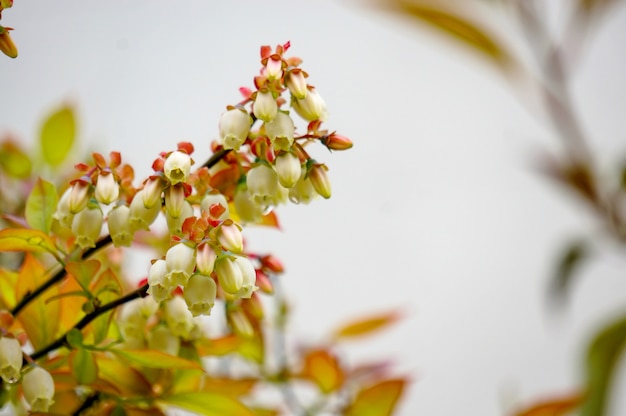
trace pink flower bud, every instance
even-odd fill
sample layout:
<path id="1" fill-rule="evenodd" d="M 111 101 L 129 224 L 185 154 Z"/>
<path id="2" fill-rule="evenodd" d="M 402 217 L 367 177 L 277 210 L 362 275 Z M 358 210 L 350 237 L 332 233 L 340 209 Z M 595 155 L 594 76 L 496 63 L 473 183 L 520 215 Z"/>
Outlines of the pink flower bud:
<path id="1" fill-rule="evenodd" d="M 210 315 L 210 314 L 215 302 L 217 291 L 217 287 L 215 281 L 209 276 L 202 274 L 193 274 L 185 287 L 184 298 L 189 310 L 194 317 L 201 315 Z"/>
<path id="2" fill-rule="evenodd" d="M 238 150 L 240 146 L 244 143 L 250 130 L 252 119 L 246 111 L 234 108 L 223 113 L 219 122 L 219 127 L 220 137 L 223 142 L 224 149 L 231 149 Z"/>
<path id="3" fill-rule="evenodd" d="M 173 333 L 169 328 L 163 325 L 158 325 L 149 333 L 148 342 L 148 347 L 152 350 L 157 350 L 172 355 L 177 356 L 180 349 L 180 338 Z"/>
<path id="4" fill-rule="evenodd" d="M 286 78 L 286 85 L 293 97 L 297 99 L 304 99 L 307 95 L 308 92 L 306 79 L 305 78 L 305 73 L 301 69 L 297 68 L 289 72 Z"/>
<path id="5" fill-rule="evenodd" d="M 181 214 L 185 200 L 185 193 L 184 188 L 181 184 L 169 186 L 165 192 L 165 208 L 167 213 L 173 218 L 178 218 Z"/>
<path id="6" fill-rule="evenodd" d="M 314 121 L 318 120 L 325 121 L 327 115 L 326 104 L 317 92 L 315 88 L 311 88 L 304 99 L 298 99 L 293 96 L 291 103 L 293 109 L 306 121 Z"/>
<path id="7" fill-rule="evenodd" d="M 253 113 L 256 117 L 256 118 L 266 122 L 270 122 L 277 115 L 278 111 L 278 106 L 276 100 L 273 96 L 271 91 L 264 89 L 257 92 L 253 107 Z"/>
<path id="8" fill-rule="evenodd" d="M 22 349 L 18 340 L 14 338 L 2 337 L 0 340 L 0 375 L 5 382 L 11 384 L 17 382 L 20 377 L 20 372 L 22 367 L 23 359 Z"/>
<path id="9" fill-rule="evenodd" d="M 149 209 L 153 207 L 157 204 L 161 205 L 161 196 L 163 189 L 165 185 L 164 181 L 158 176 L 154 176 L 145 181 L 142 194 L 142 198 L 145 208 Z"/>
<path id="10" fill-rule="evenodd" d="M 143 189 L 136 193 L 130 205 L 129 221 L 131 225 L 131 230 L 135 231 L 140 229 L 149 230 L 151 225 L 156 219 L 161 209 L 161 205 L 159 203 L 148 208 L 144 204 L 144 191 Z"/>
<path id="11" fill-rule="evenodd" d="M 166 276 L 171 286 L 185 285 L 193 272 L 195 265 L 195 257 L 196 257 L 194 248 L 182 243 L 178 243 L 169 249 L 166 254 L 166 258 L 167 272 Z"/>
<path id="12" fill-rule="evenodd" d="M 185 220 L 190 217 L 194 215 L 194 211 L 192 206 L 189 202 L 185 200 L 183 204 L 182 210 L 180 214 L 177 218 L 173 218 L 167 211 L 165 216 L 169 232 L 173 235 L 182 235 L 182 227 Z"/>
<path id="13" fill-rule="evenodd" d="M 271 81 L 281 78 L 283 73 L 282 66 L 283 62 L 279 55 L 276 54 L 269 57 L 265 66 L 264 71 L 264 75 Z"/>
<path id="14" fill-rule="evenodd" d="M 53 398 L 55 391 L 54 381 L 49 372 L 39 366 L 35 366 L 32 370 L 24 375 L 22 383 L 22 387 L 25 399 L 29 403 L 32 412 L 47 412 L 49 408 L 54 402 Z"/>
<path id="15" fill-rule="evenodd" d="M 219 193 L 209 193 L 202 199 L 201 204 L 201 210 L 209 212 L 212 206 L 216 204 L 221 205 L 224 211 L 216 220 L 226 220 L 229 216 L 229 210 L 228 203 L 225 196 Z"/>
<path id="16" fill-rule="evenodd" d="M 235 296 L 243 286 L 243 277 L 241 269 L 232 256 L 222 256 L 216 261 L 215 270 L 220 286 L 224 292 Z"/>
<path id="17" fill-rule="evenodd" d="M 116 247 L 127 246 L 131 245 L 133 238 L 133 231 L 131 227 L 129 219 L 130 217 L 130 208 L 125 205 L 121 205 L 109 211 L 107 222 L 109 233 Z"/>
<path id="18" fill-rule="evenodd" d="M 197 247 L 196 254 L 196 267 L 198 272 L 204 274 L 209 275 L 213 272 L 217 255 L 214 249 L 207 243 L 202 243 Z"/>
<path id="19" fill-rule="evenodd" d="M 191 157 L 186 153 L 179 151 L 174 151 L 169 155 L 165 161 L 163 169 L 165 175 L 169 180 L 172 185 L 182 182 L 186 182 L 189 175 L 192 162 Z"/>
<path id="20" fill-rule="evenodd" d="M 166 277 L 167 271 L 166 260 L 158 259 L 151 266 L 148 273 L 148 280 L 149 288 L 147 292 L 151 295 L 155 302 L 159 303 L 170 298 L 173 287 L 170 282 Z"/>
<path id="21" fill-rule="evenodd" d="M 71 213 L 75 214 L 83 210 L 87 205 L 90 199 L 91 195 L 91 184 L 88 182 L 80 180 L 76 180 L 71 187 L 71 190 L 69 198 L 69 209 Z"/>
<path id="22" fill-rule="evenodd" d="M 314 188 L 317 192 L 321 196 L 326 199 L 330 198 L 331 194 L 331 185 L 327 173 L 328 168 L 322 164 L 316 164 L 310 169 L 308 176 Z"/>
<path id="23" fill-rule="evenodd" d="M 241 228 L 231 220 L 227 220 L 220 226 L 217 235 L 218 242 L 221 244 L 223 249 L 235 253 L 241 253 L 243 250 L 243 238 L 241 232 Z"/>
<path id="24" fill-rule="evenodd" d="M 283 150 L 284 151 L 289 151 L 293 143 L 295 127 L 292 119 L 287 113 L 279 112 L 273 120 L 265 125 L 266 133 L 272 142 L 272 146 L 275 151 Z"/>
<path id="25" fill-rule="evenodd" d="M 258 164 L 249 170 L 247 176 L 247 183 L 248 191 L 256 204 L 263 206 L 273 205 L 276 201 L 276 197 L 279 191 L 277 175 L 273 169 L 264 164 Z"/>
<path id="26" fill-rule="evenodd" d="M 174 296 L 173 298 L 165 302 L 164 314 L 166 324 L 174 334 L 185 339 L 189 338 L 194 327 L 193 317 L 187 306 L 185 300 L 180 296 Z"/>
<path id="27" fill-rule="evenodd" d="M 236 295 L 237 298 L 249 298 L 253 295 L 251 294 L 259 288 L 255 286 L 256 280 L 256 272 L 254 267 L 250 261 L 246 257 L 235 257 L 235 263 L 239 268 L 241 272 L 242 276 L 242 284 L 239 290 Z"/>
<path id="28" fill-rule="evenodd" d="M 95 247 L 95 243 L 100 235 L 103 223 L 103 215 L 99 207 L 96 206 L 92 208 L 90 207 L 81 211 L 75 215 L 72 224 L 72 233 L 75 235 L 76 239 L 75 243 L 83 249 L 93 247 Z"/>
<path id="29" fill-rule="evenodd" d="M 119 196 L 119 186 L 113 174 L 109 172 L 104 171 L 99 174 L 95 189 L 95 198 L 100 202 L 107 205 L 116 200 Z"/>
<path id="30" fill-rule="evenodd" d="M 294 186 L 300 178 L 302 174 L 302 169 L 300 161 L 298 157 L 292 153 L 283 153 L 278 156 L 275 161 L 275 168 L 278 180 L 281 185 L 287 188 L 290 188 Z"/>

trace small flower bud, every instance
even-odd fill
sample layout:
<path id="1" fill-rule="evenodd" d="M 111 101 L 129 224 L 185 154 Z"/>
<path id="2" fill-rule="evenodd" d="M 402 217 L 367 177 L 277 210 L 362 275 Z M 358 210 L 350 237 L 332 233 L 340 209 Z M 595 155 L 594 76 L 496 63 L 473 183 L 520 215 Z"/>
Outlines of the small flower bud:
<path id="1" fill-rule="evenodd" d="M 279 112 L 271 122 L 265 124 L 265 130 L 272 143 L 272 146 L 275 151 L 283 150 L 284 151 L 289 151 L 294 140 L 294 134 L 295 128 L 293 120 L 287 113 Z"/>
<path id="2" fill-rule="evenodd" d="M 187 306 L 185 300 L 180 296 L 174 296 L 173 298 L 165 302 L 164 314 L 165 316 L 165 322 L 172 332 L 174 334 L 180 337 L 189 338 L 194 326 L 193 317 Z"/>
<path id="3" fill-rule="evenodd" d="M 178 218 L 181 214 L 185 200 L 185 193 L 184 188 L 181 184 L 170 186 L 165 192 L 165 208 L 167 213 L 173 218 Z"/>
<path id="4" fill-rule="evenodd" d="M 226 220 L 229 216 L 229 210 L 228 203 L 225 196 L 219 193 L 209 193 L 202 199 L 201 204 L 201 210 L 204 211 L 211 212 L 211 207 L 215 205 L 219 205 L 223 208 L 223 212 L 215 219 L 220 220 Z"/>
<path id="5" fill-rule="evenodd" d="M 140 229 L 149 230 L 151 225 L 156 219 L 161 209 L 161 205 L 159 203 L 148 208 L 144 205 L 144 194 L 145 190 L 141 190 L 136 193 L 130 205 L 129 221 L 131 225 L 131 230 L 135 231 Z"/>
<path id="6" fill-rule="evenodd" d="M 194 317 L 201 315 L 209 315 L 214 305 L 216 297 L 217 289 L 215 281 L 209 276 L 202 274 L 194 274 L 189 280 L 185 288 L 184 294 L 184 298 L 189 310 Z"/>
<path id="7" fill-rule="evenodd" d="M 217 255 L 214 249 L 207 243 L 202 243 L 197 247 L 196 254 L 196 267 L 198 272 L 204 274 L 209 275 L 213 272 Z"/>
<path id="8" fill-rule="evenodd" d="M 290 188 L 294 186 L 300 178 L 302 174 L 302 169 L 300 161 L 298 157 L 292 153 L 283 153 L 276 158 L 275 163 L 275 168 L 278 180 L 281 185 L 287 188 Z"/>
<path id="9" fill-rule="evenodd" d="M 192 162 L 189 155 L 180 151 L 174 151 L 169 155 L 165 161 L 163 169 L 165 175 L 169 180 L 172 185 L 182 182 L 186 182 L 189 175 Z"/>
<path id="10" fill-rule="evenodd" d="M 282 263 L 276 256 L 272 255 L 268 255 L 261 257 L 260 261 L 263 267 L 274 273 L 284 273 L 284 267 Z"/>
<path id="11" fill-rule="evenodd" d="M 228 256 L 223 256 L 216 261 L 215 270 L 217 274 L 220 287 L 228 294 L 236 295 L 243 286 L 243 277 L 241 269 L 232 257 Z"/>
<path id="12" fill-rule="evenodd" d="M 223 113 L 219 122 L 219 127 L 220 137 L 223 142 L 224 149 L 231 149 L 238 150 L 240 146 L 244 143 L 250 130 L 252 119 L 246 111 L 240 109 L 234 108 Z"/>
<path id="13" fill-rule="evenodd" d="M 155 302 L 159 303 L 170 298 L 171 298 L 171 292 L 173 288 L 166 276 L 167 272 L 166 260 L 158 259 L 151 266 L 148 273 L 148 280 L 149 288 L 147 292 L 151 295 Z"/>
<path id="14" fill-rule="evenodd" d="M 182 210 L 180 214 L 177 218 L 173 218 L 166 210 L 166 220 L 169 232 L 174 235 L 182 235 L 182 227 L 185 220 L 190 217 L 193 216 L 194 212 L 192 205 L 188 201 L 184 200 Z"/>
<path id="15" fill-rule="evenodd" d="M 304 99 L 307 95 L 308 92 L 306 79 L 305 78 L 305 73 L 301 69 L 297 68 L 289 72 L 286 78 L 286 85 L 292 95 L 297 99 Z"/>
<path id="16" fill-rule="evenodd" d="M 353 142 L 348 138 L 342 135 L 334 134 L 334 133 L 322 139 L 322 143 L 329 149 L 338 151 L 347 150 L 353 147 Z"/>
<path id="17" fill-rule="evenodd" d="M 236 295 L 239 298 L 250 298 L 253 292 L 259 288 L 255 286 L 256 278 L 256 272 L 253 265 L 247 258 L 243 257 L 236 257 L 235 260 L 236 265 L 238 266 L 241 272 L 242 276 L 242 284 L 239 290 Z"/>
<path id="18" fill-rule="evenodd" d="M 3 337 L 0 340 L 0 375 L 5 383 L 15 383 L 19 379 L 23 361 L 23 356 L 20 344 L 16 338 Z"/>
<path id="19" fill-rule="evenodd" d="M 180 349 L 180 338 L 173 333 L 169 328 L 163 325 L 158 325 L 149 333 L 148 342 L 148 347 L 152 350 L 157 350 L 172 355 L 177 356 Z"/>
<path id="20" fill-rule="evenodd" d="M 144 185 L 142 194 L 142 198 L 145 208 L 149 209 L 153 207 L 157 204 L 161 205 L 161 196 L 163 189 L 165 185 L 164 181 L 159 176 L 155 176 L 150 178 L 146 181 Z"/>
<path id="21" fill-rule="evenodd" d="M 264 75 L 271 81 L 281 78 L 283 73 L 282 66 L 283 62 L 280 56 L 276 54 L 269 57 L 266 64 L 265 63 L 265 68 Z"/>
<path id="22" fill-rule="evenodd" d="M 129 221 L 130 215 L 130 208 L 125 205 L 120 205 L 109 212 L 107 220 L 108 230 L 113 242 L 116 247 L 127 246 L 131 245 L 133 238 L 133 232 Z"/>
<path id="23" fill-rule="evenodd" d="M 218 242 L 221 244 L 223 249 L 235 253 L 241 253 L 243 250 L 243 239 L 240 227 L 231 220 L 226 220 L 219 228 L 217 235 Z"/>
<path id="24" fill-rule="evenodd" d="M 253 198 L 254 202 L 262 206 L 267 206 L 275 203 L 277 193 L 279 192 L 277 175 L 273 169 L 264 164 L 259 164 L 249 170 L 247 176 L 247 183 L 248 191 Z"/>
<path id="25" fill-rule="evenodd" d="M 76 180 L 73 184 L 71 188 L 71 192 L 69 198 L 69 208 L 71 213 L 75 214 L 83 210 L 87 205 L 90 199 L 91 184 L 88 182 L 80 180 Z"/>
<path id="26" fill-rule="evenodd" d="M 29 403 L 32 412 L 47 412 L 49 408 L 54 402 L 53 398 L 55 391 L 54 380 L 48 371 L 40 367 L 36 366 L 29 372 L 24 375 L 22 383 L 22 387 L 25 399 Z"/>
<path id="27" fill-rule="evenodd" d="M 72 224 L 72 233 L 75 235 L 76 239 L 75 243 L 83 249 L 93 247 L 95 247 L 95 243 L 100 235 L 103 223 L 103 215 L 99 207 L 96 206 L 92 208 L 90 207 L 81 211 L 75 215 Z"/>
<path id="28" fill-rule="evenodd" d="M 96 185 L 95 190 L 95 198 L 100 202 L 107 205 L 116 200 L 119 196 L 119 186 L 115 178 L 113 173 L 104 171 L 99 174 Z"/>
<path id="29" fill-rule="evenodd" d="M 269 122 L 274 119 L 278 112 L 278 106 L 276 100 L 273 96 L 271 91 L 264 89 L 257 92 L 253 107 L 253 114 L 259 119 L 266 122 Z"/>
<path id="30" fill-rule="evenodd" d="M 167 269 L 166 278 L 169 282 L 171 286 L 185 285 L 193 272 L 195 265 L 195 252 L 194 248 L 182 243 L 179 243 L 171 247 L 170 247 L 166 254 L 166 260 Z"/>
<path id="31" fill-rule="evenodd" d="M 317 92 L 315 88 L 310 88 L 305 98 L 299 99 L 292 97 L 291 106 L 305 121 L 313 121 L 318 120 L 325 121 L 327 115 L 326 104 Z"/>
<path id="32" fill-rule="evenodd" d="M 70 210 L 69 205 L 69 201 L 71 193 L 72 188 L 68 188 L 61 197 L 58 202 L 56 210 L 52 217 L 57 220 L 62 227 L 71 228 L 72 223 L 74 215 Z"/>
<path id="33" fill-rule="evenodd" d="M 331 185 L 327 173 L 328 168 L 322 164 L 315 164 L 311 169 L 308 175 L 314 188 L 317 192 L 321 196 L 326 199 L 330 198 L 331 194 Z"/>
<path id="34" fill-rule="evenodd" d="M 4 27 L 0 26 L 0 50 L 7 56 L 11 58 L 15 58 L 19 55 L 16 47 L 14 43 L 9 34 L 9 29 Z"/>

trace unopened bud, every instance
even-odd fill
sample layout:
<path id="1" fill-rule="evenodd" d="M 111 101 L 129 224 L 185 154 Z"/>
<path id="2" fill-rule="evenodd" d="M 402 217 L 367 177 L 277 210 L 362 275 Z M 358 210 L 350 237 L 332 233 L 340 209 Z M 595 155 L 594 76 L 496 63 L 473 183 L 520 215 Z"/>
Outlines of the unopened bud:
<path id="1" fill-rule="evenodd" d="M 179 151 L 174 151 L 166 159 L 163 167 L 165 176 L 167 177 L 172 185 L 182 182 L 186 182 L 189 175 L 192 162 L 191 157 L 186 153 Z"/>
<path id="2" fill-rule="evenodd" d="M 16 383 L 19 379 L 23 361 L 23 356 L 20 344 L 16 338 L 3 337 L 0 340 L 0 375 L 5 383 Z"/>
<path id="3" fill-rule="evenodd" d="M 322 164 L 316 164 L 310 169 L 308 176 L 314 188 L 319 195 L 326 199 L 330 198 L 331 194 L 331 185 L 327 173 L 328 168 Z"/>
<path id="4" fill-rule="evenodd" d="M 307 84 L 304 71 L 298 68 L 296 68 L 289 72 L 286 78 L 286 85 L 292 95 L 297 99 L 304 99 L 307 95 L 308 91 Z"/>
<path id="5" fill-rule="evenodd" d="M 264 89 L 257 92 L 253 107 L 253 112 L 256 117 L 262 121 L 269 122 L 275 118 L 278 112 L 278 106 L 276 100 L 273 96 L 271 91 Z"/>
<path id="6" fill-rule="evenodd" d="M 71 213 L 75 214 L 83 210 L 87 205 L 90 199 L 91 184 L 89 182 L 81 180 L 76 180 L 72 185 L 70 194 L 69 199 L 69 208 Z"/>
<path id="7" fill-rule="evenodd" d="M 274 150 L 277 151 L 281 150 L 285 151 L 289 151 L 294 140 L 294 135 L 295 127 L 292 118 L 287 114 L 283 112 L 279 112 L 273 120 L 265 125 L 265 129 L 266 133 L 270 139 Z"/>
<path id="8" fill-rule="evenodd" d="M 125 205 L 120 205 L 109 212 L 107 220 L 108 230 L 113 242 L 116 247 L 127 246 L 131 245 L 133 238 L 133 232 L 129 221 L 130 215 L 130 208 Z"/>
<path id="9" fill-rule="evenodd" d="M 9 34 L 9 28 L 7 28 L 0 26 L 0 50 L 7 56 L 11 58 L 16 58 L 18 55 L 18 51 L 14 43 Z"/>
<path id="10" fill-rule="evenodd" d="M 214 249 L 207 243 L 202 243 L 197 247 L 196 254 L 196 267 L 198 272 L 204 274 L 209 275 L 213 272 L 217 255 Z"/>
<path id="11" fill-rule="evenodd" d="M 272 255 L 266 255 L 260 259 L 262 266 L 266 268 L 270 271 L 274 273 L 284 273 L 284 267 L 282 263 L 276 256 Z"/>
<path id="12" fill-rule="evenodd" d="M 264 75 L 271 81 L 281 78 L 283 73 L 282 66 L 283 62 L 280 56 L 276 54 L 269 57 L 266 64 L 265 63 L 265 68 Z"/>
<path id="13" fill-rule="evenodd" d="M 164 181 L 159 176 L 155 176 L 148 179 L 145 183 L 143 189 L 142 196 L 142 200 L 146 208 L 149 209 L 153 207 L 157 204 L 161 205 L 161 196 L 163 189 L 165 185 Z"/>
<path id="14" fill-rule="evenodd" d="M 165 208 L 167 213 L 173 218 L 178 218 L 181 214 L 185 200 L 185 193 L 184 188 L 181 184 L 169 186 L 165 192 Z"/>
<path id="15" fill-rule="evenodd" d="M 238 150 L 240 146 L 244 143 L 247 138 L 252 123 L 252 119 L 248 113 L 244 110 L 235 108 L 227 111 L 222 114 L 219 123 L 219 127 L 220 137 L 223 142 L 224 149 L 231 149 Z"/>
<path id="16" fill-rule="evenodd" d="M 235 253 L 241 253 L 243 250 L 243 239 L 240 227 L 235 223 L 231 220 L 227 220 L 220 226 L 218 232 L 217 236 L 218 242 L 222 245 L 223 249 Z"/>
<path id="17" fill-rule="evenodd" d="M 292 153 L 283 153 L 276 158 L 275 163 L 275 168 L 278 180 L 281 185 L 287 188 L 293 187 L 297 182 L 302 174 L 302 169 L 300 161 L 298 157 Z"/>
<path id="18" fill-rule="evenodd" d="M 334 133 L 329 136 L 327 136 L 322 139 L 322 143 L 329 149 L 339 151 L 343 150 L 347 150 L 353 147 L 353 142 L 348 138 L 342 135 L 334 134 Z"/>
<path id="19" fill-rule="evenodd" d="M 152 296 L 155 302 L 159 303 L 170 298 L 171 296 L 171 292 L 173 288 L 166 276 L 167 272 L 166 260 L 158 259 L 151 266 L 148 273 L 148 281 L 149 287 L 147 292 Z"/>
<path id="20" fill-rule="evenodd" d="M 70 196 L 73 188 L 68 188 L 61 197 L 58 202 L 56 210 L 52 217 L 58 221 L 59 221 L 60 225 L 67 228 L 71 228 L 72 223 L 74 215 L 70 210 L 69 205 Z"/>
<path id="21" fill-rule="evenodd" d="M 232 295 L 236 295 L 242 287 L 243 283 L 243 277 L 241 269 L 232 257 L 228 256 L 223 256 L 216 261 L 215 270 L 217 274 L 220 286 L 224 292 Z"/>
<path id="22" fill-rule="evenodd" d="M 96 185 L 95 190 L 95 198 L 100 202 L 107 205 L 116 200 L 119 196 L 119 186 L 115 178 L 113 173 L 104 171 L 99 174 Z"/>
<path id="23" fill-rule="evenodd" d="M 54 402 L 53 398 L 55 391 L 54 380 L 48 371 L 38 366 L 36 366 L 29 372 L 24 375 L 22 383 L 22 389 L 26 400 L 29 404 L 32 412 L 47 412 L 49 408 Z"/>
<path id="24" fill-rule="evenodd" d="M 72 224 L 72 233 L 75 235 L 76 239 L 75 243 L 83 249 L 88 248 L 95 247 L 95 243 L 100 235 L 103 223 L 103 215 L 98 205 L 83 210 L 74 216 Z"/>
<path id="25" fill-rule="evenodd" d="M 256 274 L 256 284 L 259 288 L 262 291 L 267 294 L 272 294 L 273 292 L 273 286 L 268 276 L 260 270 L 255 270 Z"/>
<path id="26" fill-rule="evenodd" d="M 183 243 L 179 243 L 169 248 L 166 254 L 166 258 L 167 272 L 166 276 L 171 286 L 185 285 L 193 272 L 195 265 L 195 257 L 196 257 L 194 248 Z"/>
<path id="27" fill-rule="evenodd" d="M 299 99 L 292 97 L 291 106 L 305 121 L 317 121 L 315 120 L 325 121 L 327 115 L 326 104 L 317 92 L 315 88 L 310 88 L 305 98 Z"/>
<path id="28" fill-rule="evenodd" d="M 201 274 L 194 274 L 189 280 L 185 288 L 184 294 L 184 298 L 189 310 L 193 316 L 205 315 L 209 315 L 215 303 L 217 288 L 215 281 L 207 275 Z"/>
<path id="29" fill-rule="evenodd" d="M 249 298 L 253 295 L 251 294 L 259 288 L 255 285 L 256 281 L 256 272 L 253 265 L 247 258 L 243 257 L 236 257 L 235 260 L 236 265 L 239 267 L 242 275 L 242 284 L 240 289 L 236 294 L 236 298 Z"/>

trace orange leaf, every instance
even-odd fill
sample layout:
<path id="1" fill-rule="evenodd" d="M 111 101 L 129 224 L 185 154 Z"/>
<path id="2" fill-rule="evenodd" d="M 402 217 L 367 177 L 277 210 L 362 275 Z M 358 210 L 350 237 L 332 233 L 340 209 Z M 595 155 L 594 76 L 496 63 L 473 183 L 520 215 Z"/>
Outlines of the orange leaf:
<path id="1" fill-rule="evenodd" d="M 545 400 L 539 402 L 527 407 L 520 411 L 515 413 L 515 416 L 565 416 L 580 406 L 584 398 L 581 393 L 576 393 L 560 397 L 555 397 Z"/>
<path id="2" fill-rule="evenodd" d="M 407 381 L 404 379 L 389 379 L 377 383 L 371 386 L 361 389 L 357 394 L 353 402 L 346 412 L 345 416 L 387 416 L 392 414 L 397 403 L 403 392 L 404 387 Z"/>
<path id="3" fill-rule="evenodd" d="M 396 322 L 401 316 L 401 314 L 397 312 L 388 312 L 356 320 L 338 328 L 334 332 L 334 338 L 350 338 L 364 335 L 368 335 L 372 332 L 376 331 Z"/>
<path id="4" fill-rule="evenodd" d="M 137 366 L 152 368 L 185 369 L 195 369 L 202 370 L 202 365 L 196 362 L 155 350 L 131 350 L 111 349 L 110 352 Z"/>
<path id="5" fill-rule="evenodd" d="M 235 397 L 242 396 L 248 394 L 256 384 L 257 380 L 253 378 L 240 379 L 220 378 L 205 377 L 202 382 L 202 391 L 209 392 L 219 392 L 220 394 L 231 395 Z"/>
<path id="6" fill-rule="evenodd" d="M 198 352 L 200 356 L 221 356 L 236 352 L 237 350 L 243 342 L 243 340 L 235 335 L 228 335 L 221 338 L 214 339 L 205 341 L 201 341 L 197 343 Z"/>
<path id="7" fill-rule="evenodd" d="M 340 366 L 336 357 L 326 350 L 312 350 L 304 357 L 304 368 L 301 374 L 303 377 L 309 379 L 315 383 L 323 393 L 329 393 L 338 390 L 342 385 L 344 381 L 344 373 Z"/>

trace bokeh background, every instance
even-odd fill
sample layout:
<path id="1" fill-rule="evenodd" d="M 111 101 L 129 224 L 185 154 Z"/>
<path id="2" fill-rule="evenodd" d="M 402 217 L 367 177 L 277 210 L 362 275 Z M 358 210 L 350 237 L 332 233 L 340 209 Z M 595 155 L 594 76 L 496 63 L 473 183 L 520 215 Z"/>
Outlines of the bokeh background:
<path id="1" fill-rule="evenodd" d="M 217 120 L 227 104 L 239 102 L 238 86 L 250 86 L 259 66 L 259 45 L 292 42 L 291 53 L 304 59 L 303 66 L 329 106 L 328 127 L 352 138 L 356 145 L 350 152 L 315 155 L 329 165 L 334 194 L 332 200 L 279 208 L 282 230 L 246 229 L 249 247 L 281 256 L 288 270 L 283 282 L 294 312 L 289 326 L 293 339 L 323 343 L 329 330 L 356 316 L 397 309 L 405 318 L 382 335 L 341 347 L 350 362 L 389 357 L 413 380 L 399 408 L 399 415 L 501 415 L 516 405 L 551 394 L 568 393 L 580 386 L 582 360 L 588 339 L 600 323 L 624 309 L 626 294 L 624 253 L 606 243 L 596 257 L 586 263 L 567 303 L 556 309 L 548 300 L 548 283 L 563 245 L 580 235 L 599 233 L 600 227 L 585 207 L 539 172 L 536 163 L 543 152 L 559 150 L 558 142 L 538 108 L 486 62 L 412 20 L 354 0 L 200 2 L 143 1 L 115 2 L 18 2 L 3 14 L 3 25 L 17 28 L 12 34 L 21 54 L 16 60 L 0 59 L 0 133 L 30 144 L 36 140 L 42 118 L 63 102 L 77 108 L 82 152 L 120 150 L 140 179 L 150 172 L 151 160 L 180 141 L 193 142 L 197 162 L 209 157 L 209 142 L 217 137 Z M 615 170 L 626 156 L 623 114 L 626 107 L 626 9 L 616 7 L 594 33 L 573 79 L 574 100 L 604 172 Z M 129 258 L 135 279 L 145 276 L 150 256 L 141 252 Z M 614 414 L 626 413 L 626 397 L 614 398 Z M 626 376 L 615 387 L 626 387 Z"/>

